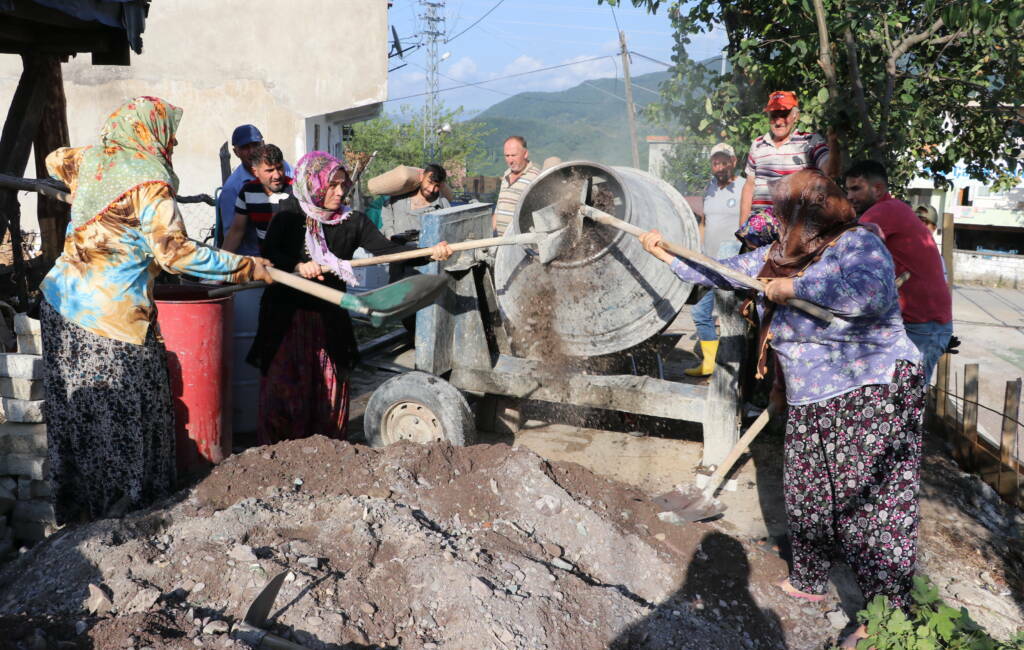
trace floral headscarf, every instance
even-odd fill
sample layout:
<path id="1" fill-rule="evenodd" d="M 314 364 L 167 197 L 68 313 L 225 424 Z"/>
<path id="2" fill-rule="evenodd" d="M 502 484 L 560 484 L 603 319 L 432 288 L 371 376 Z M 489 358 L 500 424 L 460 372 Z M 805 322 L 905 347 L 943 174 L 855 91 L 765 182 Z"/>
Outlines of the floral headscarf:
<path id="1" fill-rule="evenodd" d="M 324 208 L 324 201 L 332 176 L 341 168 L 350 176 L 348 168 L 339 160 L 323 151 L 313 151 L 302 157 L 296 165 L 293 192 L 307 218 L 305 242 L 307 251 L 313 261 L 326 267 L 350 286 L 359 286 L 349 262 L 338 258 L 329 248 L 323 233 L 323 225 L 334 225 L 344 221 L 349 217 L 350 207 L 342 205 L 337 211 L 331 211 Z"/>
<path id="2" fill-rule="evenodd" d="M 101 130 L 99 144 L 88 147 L 83 154 L 78 182 L 71 211 L 71 219 L 75 228 L 80 227 L 107 209 L 110 205 L 132 189 L 147 183 L 164 183 L 176 194 L 178 187 L 178 179 L 172 168 L 170 156 L 171 144 L 182 115 L 182 110 L 161 99 L 143 96 L 129 100 L 110 115 Z"/>

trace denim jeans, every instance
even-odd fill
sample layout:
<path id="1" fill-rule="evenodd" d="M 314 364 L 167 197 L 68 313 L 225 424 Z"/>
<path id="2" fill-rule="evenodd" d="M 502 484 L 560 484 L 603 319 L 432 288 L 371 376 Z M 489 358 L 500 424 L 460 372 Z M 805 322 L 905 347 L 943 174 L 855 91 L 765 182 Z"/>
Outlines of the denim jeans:
<path id="1" fill-rule="evenodd" d="M 691 315 L 700 341 L 714 341 L 718 340 L 718 336 L 715 325 L 715 321 L 713 312 L 715 304 L 715 291 L 709 288 L 693 307 L 691 311 Z"/>
<path id="2" fill-rule="evenodd" d="M 719 338 L 716 330 L 714 317 L 715 295 L 714 289 L 709 288 L 702 298 L 694 305 L 691 311 L 691 315 L 700 341 L 715 341 Z M 723 243 L 719 246 L 716 257 L 718 259 L 724 259 L 738 254 L 740 246 L 739 241 L 732 240 Z"/>
<path id="3" fill-rule="evenodd" d="M 953 333 L 952 322 L 943 324 L 935 322 L 928 322 L 924 323 L 904 323 L 906 333 L 922 354 L 922 366 L 926 382 L 930 383 L 932 374 L 937 363 L 947 346 Z"/>

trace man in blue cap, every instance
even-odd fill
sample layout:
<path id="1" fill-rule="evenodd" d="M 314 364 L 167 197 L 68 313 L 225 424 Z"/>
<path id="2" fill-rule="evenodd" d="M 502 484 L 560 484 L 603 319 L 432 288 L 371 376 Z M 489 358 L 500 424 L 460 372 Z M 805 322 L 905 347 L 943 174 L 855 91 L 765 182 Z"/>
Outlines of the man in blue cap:
<path id="1" fill-rule="evenodd" d="M 263 137 L 258 128 L 250 124 L 244 124 L 235 128 L 231 136 L 232 149 L 241 162 L 224 183 L 217 201 L 217 215 L 216 242 L 218 246 L 223 245 L 223 240 L 230 227 L 235 215 L 235 204 L 242 186 L 249 181 L 256 180 L 251 168 L 251 156 L 259 146 L 263 144 Z M 287 175 L 291 177 L 292 171 L 291 166 L 285 161 L 284 166 Z"/>

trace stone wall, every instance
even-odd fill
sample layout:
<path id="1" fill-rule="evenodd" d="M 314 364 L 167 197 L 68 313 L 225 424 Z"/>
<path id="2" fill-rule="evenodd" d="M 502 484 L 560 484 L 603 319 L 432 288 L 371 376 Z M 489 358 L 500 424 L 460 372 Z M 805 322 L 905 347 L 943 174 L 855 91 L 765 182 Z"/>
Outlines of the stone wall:
<path id="1" fill-rule="evenodd" d="M 954 276 L 957 283 L 977 284 L 990 287 L 1019 289 L 1024 287 L 1024 256 L 995 253 L 986 253 L 963 250 L 955 250 L 954 255 Z"/>
<path id="2" fill-rule="evenodd" d="M 14 323 L 18 344 L 18 353 L 0 353 L 0 558 L 22 546 L 42 539 L 54 529 L 54 518 L 48 474 L 46 425 L 44 421 L 40 322 L 17 313 Z"/>

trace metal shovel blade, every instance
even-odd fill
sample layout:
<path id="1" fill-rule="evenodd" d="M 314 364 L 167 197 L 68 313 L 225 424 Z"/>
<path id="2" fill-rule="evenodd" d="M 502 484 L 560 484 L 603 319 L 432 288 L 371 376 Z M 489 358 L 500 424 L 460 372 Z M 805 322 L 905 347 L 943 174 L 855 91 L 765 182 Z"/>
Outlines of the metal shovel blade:
<path id="1" fill-rule="evenodd" d="M 726 505 L 705 491 L 694 486 L 680 485 L 674 489 L 657 497 L 653 501 L 660 508 L 659 518 L 669 523 L 696 522 L 711 518 L 723 513 L 727 509 Z"/>
<path id="2" fill-rule="evenodd" d="M 569 242 L 570 226 L 559 212 L 556 204 L 551 204 L 533 212 L 534 232 L 547 233 L 546 237 L 538 243 L 538 257 L 540 262 L 545 265 L 559 258 Z"/>
<path id="3" fill-rule="evenodd" d="M 449 277 L 439 274 L 417 274 L 377 289 L 358 295 L 346 293 L 346 298 L 351 299 L 369 310 L 368 315 L 373 325 L 378 327 L 387 322 L 400 320 L 433 303 L 447 285 Z M 346 306 L 343 300 L 342 307 Z"/>

